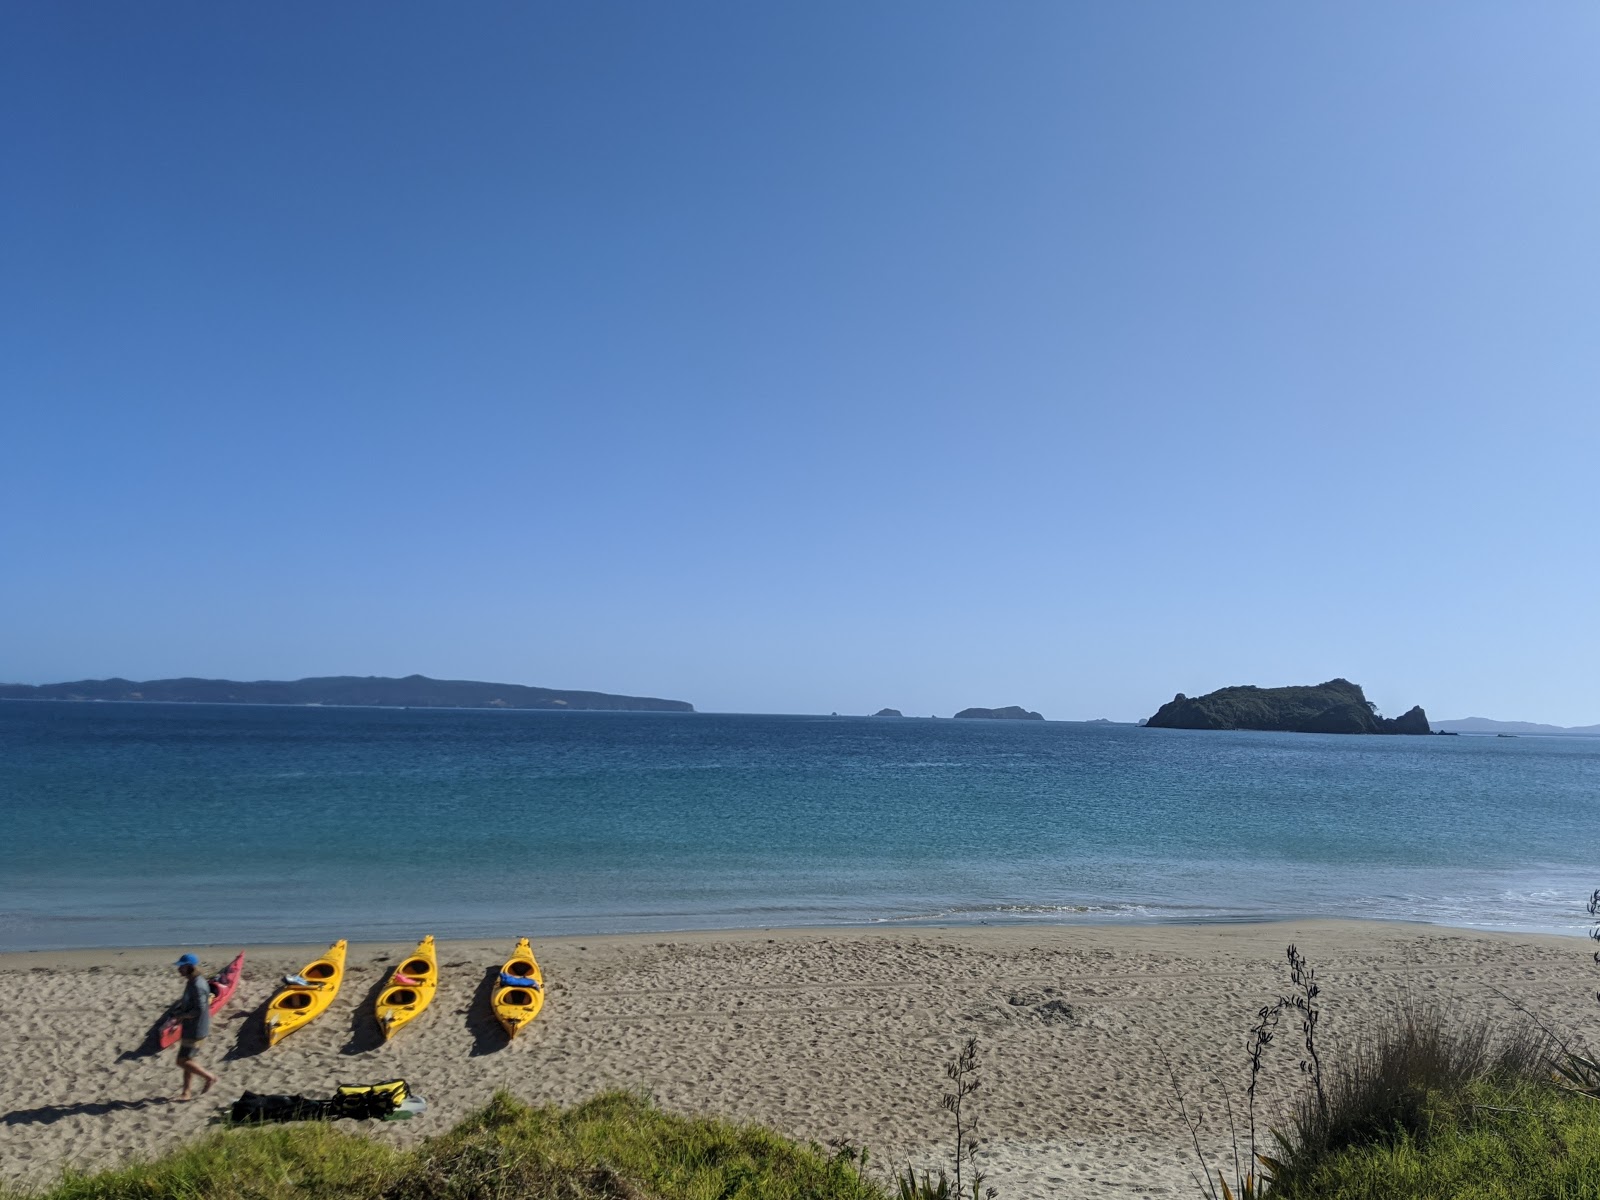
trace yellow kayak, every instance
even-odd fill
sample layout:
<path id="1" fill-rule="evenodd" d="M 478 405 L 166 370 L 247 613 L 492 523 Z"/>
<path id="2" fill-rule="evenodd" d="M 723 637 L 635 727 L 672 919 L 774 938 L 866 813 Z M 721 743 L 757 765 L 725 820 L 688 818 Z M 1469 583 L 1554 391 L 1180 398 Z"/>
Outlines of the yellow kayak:
<path id="1" fill-rule="evenodd" d="M 528 939 L 522 938 L 511 957 L 504 963 L 492 995 L 492 1006 L 496 1016 L 510 1037 L 514 1037 L 539 1014 L 544 1002 L 543 978 Z"/>
<path id="2" fill-rule="evenodd" d="M 275 1045 L 290 1033 L 306 1025 L 330 1006 L 338 993 L 344 974 L 347 944 L 342 938 L 333 944 L 324 955 L 306 965 L 298 975 L 286 978 L 286 986 L 273 997 L 266 1010 L 266 1029 L 269 1046 Z"/>
<path id="3" fill-rule="evenodd" d="M 375 1001 L 375 1016 L 386 1040 L 391 1037 L 396 1031 L 427 1008 L 434 998 L 437 988 L 438 968 L 433 936 L 429 935 L 422 940 L 410 956 L 404 959 L 392 972 L 388 984 Z"/>

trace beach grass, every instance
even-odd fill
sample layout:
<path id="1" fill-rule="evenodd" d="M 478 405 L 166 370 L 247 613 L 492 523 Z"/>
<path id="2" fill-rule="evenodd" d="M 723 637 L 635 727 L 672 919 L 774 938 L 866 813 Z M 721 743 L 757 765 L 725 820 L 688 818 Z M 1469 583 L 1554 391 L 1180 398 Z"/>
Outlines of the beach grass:
<path id="1" fill-rule="evenodd" d="M 1242 1114 L 1226 1109 L 1236 1148 L 1231 1171 L 1208 1161 L 1196 1192 L 1201 1200 L 1561 1200 L 1600 1197 L 1600 1088 L 1587 1087 L 1591 1061 L 1515 1000 L 1523 1021 L 1508 1021 L 1485 1010 L 1462 1012 L 1457 1005 L 1402 997 L 1373 1036 L 1329 1058 L 1317 1032 L 1325 1010 L 1315 970 L 1292 944 L 1287 952 L 1293 989 L 1259 1011 L 1246 1042 L 1249 1074 Z M 1287 1019 L 1302 1035 L 1297 1057 L 1302 1087 L 1283 1119 L 1271 1125 L 1264 1147 L 1258 1137 L 1256 1094 L 1266 1051 Z M 1193 1131 L 1199 1129 L 1173 1076 L 1180 1119 Z"/>
<path id="2" fill-rule="evenodd" d="M 1398 1124 L 1386 1135 L 1356 1141 L 1306 1160 L 1268 1194 L 1287 1200 L 1517 1200 L 1580 1200 L 1600 1196 L 1600 1103 L 1542 1081 L 1481 1081 L 1427 1098 L 1416 1111 L 1419 1121 L 1413 1129 Z"/>
<path id="3" fill-rule="evenodd" d="M 1356 1047 L 1337 1061 L 1325 1085 L 1303 1093 L 1287 1130 L 1276 1138 L 1282 1148 L 1272 1171 L 1281 1186 L 1308 1173 L 1313 1166 L 1347 1148 L 1406 1138 L 1416 1141 L 1452 1127 L 1478 1110 L 1477 1096 L 1484 1088 L 1540 1092 L 1551 1088 L 1553 1043 L 1547 1034 L 1528 1024 L 1503 1024 L 1483 1013 L 1463 1015 L 1434 1004 L 1405 1000 L 1396 1006 L 1390 1022 L 1374 1041 Z"/>
<path id="4" fill-rule="evenodd" d="M 502 1092 L 451 1130 L 404 1152 L 323 1122 L 222 1130 L 163 1158 L 95 1174 L 66 1176 L 43 1193 L 5 1192 L 5 1200 L 263 1200 L 623 1200 L 880 1200 L 887 1193 L 857 1173 L 847 1156 L 797 1143 L 763 1127 L 667 1114 L 640 1096 L 612 1091 L 573 1108 L 531 1107 Z"/>

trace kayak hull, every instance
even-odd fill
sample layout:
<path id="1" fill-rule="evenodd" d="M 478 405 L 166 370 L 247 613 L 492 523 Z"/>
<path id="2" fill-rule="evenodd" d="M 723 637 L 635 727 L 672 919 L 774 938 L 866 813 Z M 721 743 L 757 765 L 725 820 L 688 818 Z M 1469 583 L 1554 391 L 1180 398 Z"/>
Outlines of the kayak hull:
<path id="1" fill-rule="evenodd" d="M 423 1012 L 432 1002 L 437 991 L 438 975 L 437 956 L 433 938 L 430 934 L 423 939 L 412 953 L 404 958 L 391 974 L 387 984 L 374 1002 L 374 1014 L 381 1032 L 387 1041 L 401 1028 Z"/>
<path id="2" fill-rule="evenodd" d="M 510 958 L 501 966 L 500 977 L 491 995 L 491 1005 L 496 1017 L 510 1038 L 514 1038 L 539 1015 L 545 1000 L 542 972 L 533 954 L 529 940 L 523 937 L 518 943 Z M 521 979 L 530 979 L 538 983 L 537 987 L 504 983 L 505 976 Z"/>
<path id="3" fill-rule="evenodd" d="M 308 1024 L 331 1006 L 343 981 L 347 948 L 346 940 L 341 939 L 333 944 L 325 954 L 309 963 L 299 973 L 308 985 L 289 984 L 280 990 L 269 1003 L 266 1013 L 266 1032 L 269 1046 L 275 1045 L 285 1037 Z"/>
<path id="4" fill-rule="evenodd" d="M 210 1012 L 214 1016 L 227 1004 L 234 994 L 242 975 L 242 968 L 245 957 L 244 953 L 240 953 L 225 967 L 210 979 L 215 986 L 210 1005 Z M 160 1048 L 167 1048 L 175 1044 L 181 1037 L 181 1022 L 175 1017 L 168 1017 L 160 1027 L 158 1036 Z"/>

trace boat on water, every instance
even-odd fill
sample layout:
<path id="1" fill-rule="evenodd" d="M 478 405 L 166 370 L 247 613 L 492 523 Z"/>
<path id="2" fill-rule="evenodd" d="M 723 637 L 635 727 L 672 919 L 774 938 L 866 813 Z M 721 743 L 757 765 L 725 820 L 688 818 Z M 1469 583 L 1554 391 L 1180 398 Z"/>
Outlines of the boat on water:
<path id="1" fill-rule="evenodd" d="M 388 983 L 375 1002 L 375 1017 L 386 1040 L 430 1005 L 436 995 L 438 975 L 437 956 L 432 935 L 427 935 L 418 945 L 391 973 Z"/>
<path id="2" fill-rule="evenodd" d="M 297 975 L 285 977 L 285 985 L 269 1002 L 265 1017 L 268 1045 L 273 1046 L 289 1034 L 308 1024 L 328 1008 L 336 997 L 344 976 L 347 947 L 347 942 L 340 938 L 324 954 L 306 965 Z"/>
<path id="3" fill-rule="evenodd" d="M 521 938 L 511 956 L 502 965 L 491 999 L 493 1011 L 510 1038 L 514 1037 L 537 1017 L 542 1008 L 545 997 L 543 975 L 527 938 Z"/>
<path id="4" fill-rule="evenodd" d="M 242 951 L 225 967 L 209 979 L 212 995 L 209 1007 L 213 1017 L 234 995 L 241 977 L 245 955 Z M 158 1034 L 158 1041 L 161 1048 L 167 1048 L 175 1044 L 181 1037 L 181 1023 L 176 1016 L 170 1016 L 163 1021 Z"/>

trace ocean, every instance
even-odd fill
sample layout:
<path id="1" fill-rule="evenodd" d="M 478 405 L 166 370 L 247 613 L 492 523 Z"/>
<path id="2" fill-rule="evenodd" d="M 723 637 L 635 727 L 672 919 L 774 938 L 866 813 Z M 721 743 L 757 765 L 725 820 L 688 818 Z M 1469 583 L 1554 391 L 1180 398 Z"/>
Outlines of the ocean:
<path id="1" fill-rule="evenodd" d="M 1576 933 L 1588 926 L 1583 902 L 1600 880 L 1600 738 L 1341 737 L 1176 731 L 1094 724 L 845 717 L 0 702 L 0 949 L 275 942 L 529 935 L 824 924 L 1245 920 L 1314 916 L 1418 920 L 1475 928 Z"/>

